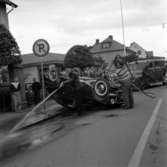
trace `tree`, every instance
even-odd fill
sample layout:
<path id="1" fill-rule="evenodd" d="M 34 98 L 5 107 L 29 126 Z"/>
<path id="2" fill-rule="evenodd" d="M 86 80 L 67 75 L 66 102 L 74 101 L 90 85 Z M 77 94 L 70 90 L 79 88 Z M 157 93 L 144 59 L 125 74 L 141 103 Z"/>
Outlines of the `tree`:
<path id="1" fill-rule="evenodd" d="M 76 45 L 72 47 L 67 53 L 65 57 L 64 64 L 65 67 L 69 68 L 78 67 L 83 70 L 84 68 L 89 67 L 94 65 L 94 61 L 93 57 L 88 48 L 89 47 L 78 45 Z"/>
<path id="2" fill-rule="evenodd" d="M 21 56 L 19 48 L 16 41 L 15 40 L 12 35 L 4 25 L 0 24 L 0 66 L 8 65 L 12 65 L 21 63 L 22 60 L 20 54 Z"/>

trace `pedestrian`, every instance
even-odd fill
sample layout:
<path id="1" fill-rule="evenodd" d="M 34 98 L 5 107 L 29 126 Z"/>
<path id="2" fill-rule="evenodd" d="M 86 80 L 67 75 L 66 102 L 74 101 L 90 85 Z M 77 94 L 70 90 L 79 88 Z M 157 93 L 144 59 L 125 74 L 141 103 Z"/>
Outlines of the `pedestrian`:
<path id="1" fill-rule="evenodd" d="M 40 94 L 41 90 L 41 85 L 39 81 L 38 82 L 36 78 L 33 78 L 32 89 L 34 97 L 33 100 L 34 98 L 34 103 L 36 104 L 40 102 L 41 98 Z"/>
<path id="2" fill-rule="evenodd" d="M 15 113 L 16 112 L 21 110 L 21 98 L 20 91 L 21 87 L 19 81 L 17 77 L 15 77 L 13 81 L 12 83 L 11 81 L 10 88 L 12 100 L 12 109 Z"/>
<path id="3" fill-rule="evenodd" d="M 71 96 L 72 99 L 74 100 L 72 105 L 76 106 L 76 108 L 78 115 L 82 115 L 84 111 L 84 106 L 83 102 L 84 102 L 83 96 L 84 96 L 82 89 L 82 85 L 79 79 L 79 73 L 80 73 L 78 69 L 77 68 L 73 68 L 69 73 L 69 79 L 63 83 L 65 84 L 63 85 L 66 85 L 71 89 L 69 90 L 66 89 L 67 98 L 69 98 Z"/>
<path id="4" fill-rule="evenodd" d="M 79 78 L 80 72 L 78 68 L 73 68 L 70 74 L 69 73 L 69 77 L 70 77 L 72 81 L 71 82 L 73 86 L 74 90 L 74 98 L 76 103 L 76 107 L 78 115 L 81 116 L 83 113 L 85 109 L 84 99 L 85 95 L 85 93 L 87 93 L 84 87 L 80 81 Z"/>
<path id="5" fill-rule="evenodd" d="M 131 75 L 126 65 L 126 63 L 124 59 L 119 55 L 117 55 L 114 60 L 113 63 L 116 69 L 115 76 L 116 74 L 116 78 L 120 84 L 122 89 L 123 103 L 122 107 L 126 109 L 128 109 L 133 108 L 134 104 L 133 91 L 132 92 L 131 79 Z"/>
<path id="6" fill-rule="evenodd" d="M 49 94 L 53 92 L 53 91 L 59 87 L 60 83 L 60 78 L 56 79 L 51 78 L 50 73 L 49 75 L 49 71 L 45 71 L 44 75 L 44 79 L 45 87 L 47 91 Z"/>

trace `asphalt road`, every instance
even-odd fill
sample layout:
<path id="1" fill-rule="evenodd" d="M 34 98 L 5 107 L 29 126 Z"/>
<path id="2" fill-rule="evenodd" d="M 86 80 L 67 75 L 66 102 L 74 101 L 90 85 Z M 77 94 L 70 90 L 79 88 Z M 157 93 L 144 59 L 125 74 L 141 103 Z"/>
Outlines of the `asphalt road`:
<path id="1" fill-rule="evenodd" d="M 163 167 L 167 166 L 166 162 L 167 148 L 167 122 L 166 124 L 167 117 L 166 113 L 167 93 L 166 86 L 147 90 L 153 92 L 158 97 L 155 99 L 151 99 L 139 93 L 135 93 L 135 108 L 130 110 L 117 109 L 105 110 L 101 110 L 96 112 L 86 113 L 83 117 L 69 116 L 68 119 L 54 120 L 24 132 L 17 134 L 19 137 L 19 143 L 21 143 L 23 138 L 28 139 L 24 136 L 31 136 L 32 143 L 31 144 L 31 148 L 29 145 L 19 152 L 14 152 L 15 155 L 5 160 L 0 163 L 0 167 L 113 167 L 126 167 L 124 166 L 133 167 L 143 166 L 146 167 L 159 166 Z M 2 150 L 1 146 L 0 150 Z M 4 150 L 4 143 L 3 148 Z"/>

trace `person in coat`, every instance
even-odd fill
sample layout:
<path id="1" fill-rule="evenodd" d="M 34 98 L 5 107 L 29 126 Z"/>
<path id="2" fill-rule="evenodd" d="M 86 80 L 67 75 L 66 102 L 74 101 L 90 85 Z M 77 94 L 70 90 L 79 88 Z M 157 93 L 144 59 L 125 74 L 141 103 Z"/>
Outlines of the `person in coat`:
<path id="1" fill-rule="evenodd" d="M 36 78 L 33 78 L 32 89 L 33 93 L 34 97 L 33 95 L 34 99 L 33 97 L 34 101 L 35 105 L 36 104 L 40 102 L 41 98 L 40 94 L 41 90 L 41 85 L 39 81 L 38 82 Z"/>
<path id="2" fill-rule="evenodd" d="M 17 112 L 21 110 L 21 99 L 20 90 L 21 88 L 18 78 L 13 78 L 15 79 L 11 82 L 10 86 L 10 90 L 12 99 L 12 110 L 15 112 Z"/>

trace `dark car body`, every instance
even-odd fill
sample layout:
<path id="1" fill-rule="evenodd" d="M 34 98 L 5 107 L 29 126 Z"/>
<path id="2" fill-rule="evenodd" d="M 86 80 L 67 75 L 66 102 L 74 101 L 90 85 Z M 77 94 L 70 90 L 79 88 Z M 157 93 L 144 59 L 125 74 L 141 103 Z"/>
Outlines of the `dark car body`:
<path id="1" fill-rule="evenodd" d="M 122 92 L 119 87 L 111 87 L 109 82 L 107 79 L 103 78 L 99 78 L 99 79 L 84 77 L 80 77 L 80 82 L 82 86 L 80 88 L 76 90 L 75 86 L 74 88 L 70 83 L 63 83 L 58 89 L 58 90 L 54 96 L 53 95 L 54 98 L 57 102 L 65 107 L 72 108 L 76 108 L 76 103 L 77 97 L 76 99 L 76 94 L 80 97 L 82 97 L 82 101 L 85 106 L 88 106 L 98 104 L 102 105 L 113 106 L 117 104 L 121 104 L 121 96 Z"/>

